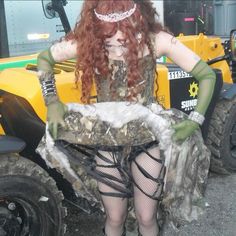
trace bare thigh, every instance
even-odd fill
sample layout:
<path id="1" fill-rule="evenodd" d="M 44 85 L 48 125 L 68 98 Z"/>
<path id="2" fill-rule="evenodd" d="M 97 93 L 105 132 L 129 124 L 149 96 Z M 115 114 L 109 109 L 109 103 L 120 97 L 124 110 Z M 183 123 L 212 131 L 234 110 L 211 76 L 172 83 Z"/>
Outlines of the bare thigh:
<path id="1" fill-rule="evenodd" d="M 120 217 L 121 215 L 125 216 L 127 211 L 127 198 L 116 197 L 108 196 L 101 194 L 101 196 L 107 216 L 109 216 L 112 218 Z M 112 162 L 108 163 L 97 156 L 96 159 L 97 166 L 96 169 L 97 170 L 116 178 L 120 180 L 122 179 L 120 173 L 117 168 L 109 168 L 105 167 L 113 164 L 115 164 L 115 161 L 112 153 L 111 152 L 99 151 L 100 155 L 101 154 L 109 160 Z M 98 181 L 98 187 L 100 192 L 107 193 L 119 193 L 119 191 L 105 184 L 100 181 Z M 111 178 L 107 179 L 111 184 L 115 184 L 121 187 L 122 188 L 126 188 L 123 184 L 116 181 Z M 98 166 L 103 165 L 104 167 L 102 167 Z"/>
<path id="2" fill-rule="evenodd" d="M 157 201 L 146 195 L 149 195 L 155 198 L 159 197 L 162 191 L 162 184 L 160 184 L 151 178 L 157 179 L 163 171 L 163 165 L 153 159 L 145 153 L 142 153 L 136 157 L 134 162 L 131 165 L 132 175 L 135 182 L 139 187 L 134 185 L 134 199 L 135 209 L 137 217 L 141 215 L 148 218 L 155 214 L 156 210 Z M 160 160 L 160 154 L 159 147 L 154 147 L 149 149 L 148 148 L 148 152 L 156 159 Z M 143 169 L 140 172 L 140 166 Z M 141 192 L 144 191 L 145 193 Z"/>

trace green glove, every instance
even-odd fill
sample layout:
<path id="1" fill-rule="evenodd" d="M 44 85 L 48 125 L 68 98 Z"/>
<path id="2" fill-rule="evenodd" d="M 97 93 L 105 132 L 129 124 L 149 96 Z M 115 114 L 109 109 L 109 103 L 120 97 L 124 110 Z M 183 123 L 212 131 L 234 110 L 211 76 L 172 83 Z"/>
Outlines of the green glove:
<path id="1" fill-rule="evenodd" d="M 38 75 L 41 86 L 43 97 L 48 110 L 47 109 L 47 114 L 48 128 L 50 133 L 55 140 L 57 137 L 57 133 L 58 127 L 59 125 L 63 127 L 65 127 L 64 118 L 64 116 L 67 110 L 66 106 L 61 102 L 60 101 L 58 96 L 55 81 L 56 83 L 55 78 L 53 70 L 55 63 L 56 63 L 51 53 L 50 49 L 47 49 L 39 54 L 37 59 Z"/>
<path id="2" fill-rule="evenodd" d="M 192 71 L 190 73 L 199 83 L 198 101 L 194 111 L 195 111 L 194 117 L 190 116 L 189 115 L 189 119 L 187 119 L 179 123 L 172 126 L 172 127 L 175 131 L 175 132 L 172 137 L 174 141 L 176 141 L 183 142 L 187 137 L 191 136 L 194 132 L 204 120 L 204 115 L 208 107 L 212 97 L 214 90 L 216 76 L 214 72 L 204 61 L 200 60 L 194 67 Z M 199 117 L 200 115 L 200 121 L 199 119 L 198 115 Z"/>
<path id="3" fill-rule="evenodd" d="M 65 127 L 64 116 L 67 111 L 67 109 L 66 105 L 58 100 L 53 102 L 52 102 L 48 105 L 47 110 L 48 108 L 47 115 L 48 127 L 49 131 L 53 138 L 54 139 L 58 138 L 57 137 L 58 126 Z"/>
<path id="4" fill-rule="evenodd" d="M 187 138 L 192 135 L 195 130 L 199 128 L 199 124 L 196 123 L 196 122 L 186 119 L 188 120 L 185 120 L 172 126 L 172 127 L 174 130 L 175 131 L 172 137 L 173 140 L 177 142 L 182 142 Z"/>

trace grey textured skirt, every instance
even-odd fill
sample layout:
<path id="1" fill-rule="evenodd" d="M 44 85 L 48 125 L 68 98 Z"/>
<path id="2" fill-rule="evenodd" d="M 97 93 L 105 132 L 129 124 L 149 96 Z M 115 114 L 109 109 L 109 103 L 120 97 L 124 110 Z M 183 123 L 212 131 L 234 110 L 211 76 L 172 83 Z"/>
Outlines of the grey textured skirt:
<path id="1" fill-rule="evenodd" d="M 139 187 L 132 177 L 130 169 L 131 163 L 135 162 L 136 158 L 140 153 L 145 152 L 148 158 L 154 159 L 161 167 L 160 174 L 156 179 L 138 164 L 137 167 L 144 176 L 157 183 L 157 189 L 152 195 L 148 194 L 145 190 L 140 188 L 141 191 L 152 199 L 160 200 L 163 208 L 171 222 L 175 225 L 179 225 L 197 219 L 202 213 L 203 205 L 203 194 L 207 179 L 208 171 L 210 160 L 210 154 L 203 142 L 200 131 L 197 131 L 182 144 L 172 142 L 171 137 L 173 133 L 171 126 L 187 116 L 178 110 L 163 110 L 162 107 L 155 103 L 145 106 L 123 102 L 111 102 L 109 103 L 99 103 L 91 105 L 68 104 L 69 111 L 65 119 L 68 128 L 59 130 L 58 140 L 54 141 L 47 131 L 39 145 L 37 150 L 45 160 L 49 167 L 57 169 L 72 185 L 76 193 L 81 197 L 86 199 L 91 205 L 95 205 L 103 209 L 102 203 L 100 199 L 100 194 L 104 194 L 112 197 L 127 197 L 129 198 L 133 196 L 133 186 Z M 103 168 L 117 168 L 122 178 L 117 179 L 98 170 L 98 165 L 95 159 L 95 156 L 102 159 L 106 164 Z M 106 184 L 116 191 L 113 192 L 99 193 L 97 186 L 97 180 Z M 148 152 L 149 148 L 158 145 L 161 151 L 161 159 L 156 158 Z M 100 151 L 104 151 L 112 153 L 112 161 L 100 153 Z"/>

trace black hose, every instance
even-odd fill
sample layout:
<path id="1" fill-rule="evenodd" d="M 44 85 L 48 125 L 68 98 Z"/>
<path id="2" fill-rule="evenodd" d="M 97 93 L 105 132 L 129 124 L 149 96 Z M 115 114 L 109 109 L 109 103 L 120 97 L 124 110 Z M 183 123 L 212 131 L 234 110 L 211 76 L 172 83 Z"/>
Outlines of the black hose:
<path id="1" fill-rule="evenodd" d="M 208 65 L 211 65 L 220 61 L 226 60 L 230 59 L 230 55 L 223 55 L 225 56 L 221 56 L 213 59 L 206 62 Z"/>

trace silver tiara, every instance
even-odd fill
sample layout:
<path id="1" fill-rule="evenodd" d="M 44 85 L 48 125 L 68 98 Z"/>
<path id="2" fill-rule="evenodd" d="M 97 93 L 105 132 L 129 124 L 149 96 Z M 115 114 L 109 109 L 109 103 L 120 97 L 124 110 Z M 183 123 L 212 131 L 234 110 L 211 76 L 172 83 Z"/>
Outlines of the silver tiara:
<path id="1" fill-rule="evenodd" d="M 112 13 L 104 15 L 102 14 L 97 13 L 95 9 L 94 8 L 94 12 L 97 18 L 100 20 L 108 22 L 117 22 L 129 17 L 135 12 L 136 8 L 136 4 L 134 4 L 133 8 L 130 9 L 130 10 L 120 13 Z"/>

